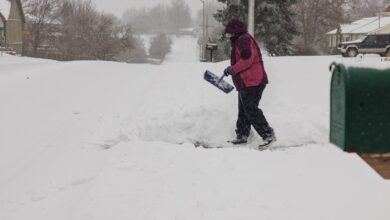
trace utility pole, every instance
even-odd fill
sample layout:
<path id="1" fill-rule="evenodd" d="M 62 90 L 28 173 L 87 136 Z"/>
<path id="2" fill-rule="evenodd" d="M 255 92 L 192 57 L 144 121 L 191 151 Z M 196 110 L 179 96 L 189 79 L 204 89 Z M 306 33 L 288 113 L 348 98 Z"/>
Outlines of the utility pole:
<path id="1" fill-rule="evenodd" d="M 248 0 L 248 24 L 247 28 L 249 33 L 253 36 L 254 36 L 254 29 L 255 5 L 255 0 Z M 241 1 L 239 0 L 231 0 L 231 4 L 236 5 L 240 5 L 241 3 Z"/>
<path id="2" fill-rule="evenodd" d="M 206 44 L 209 40 L 209 26 L 210 28 L 209 23 L 209 16 L 207 12 L 206 17 L 206 21 L 205 28 L 206 32 L 205 34 L 205 38 Z"/>
<path id="3" fill-rule="evenodd" d="M 249 1 L 249 5 L 248 9 L 249 7 L 248 16 L 248 31 L 253 37 L 254 35 L 254 22 L 255 18 L 254 20 L 255 12 L 255 0 L 247 0 Z"/>
<path id="4" fill-rule="evenodd" d="M 206 39 L 205 34 L 205 0 L 199 0 L 202 2 L 203 6 L 202 24 L 202 32 L 201 49 L 201 59 L 202 61 L 205 60 L 205 37 Z"/>

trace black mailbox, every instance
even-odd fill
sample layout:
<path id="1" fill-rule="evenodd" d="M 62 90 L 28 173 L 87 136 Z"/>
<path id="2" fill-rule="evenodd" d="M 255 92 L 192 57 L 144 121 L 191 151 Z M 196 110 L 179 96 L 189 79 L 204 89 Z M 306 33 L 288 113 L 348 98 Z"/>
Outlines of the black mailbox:
<path id="1" fill-rule="evenodd" d="M 214 62 L 213 51 L 218 49 L 218 45 L 214 43 L 207 43 L 206 46 L 206 50 L 210 51 L 210 61 L 213 62 Z"/>

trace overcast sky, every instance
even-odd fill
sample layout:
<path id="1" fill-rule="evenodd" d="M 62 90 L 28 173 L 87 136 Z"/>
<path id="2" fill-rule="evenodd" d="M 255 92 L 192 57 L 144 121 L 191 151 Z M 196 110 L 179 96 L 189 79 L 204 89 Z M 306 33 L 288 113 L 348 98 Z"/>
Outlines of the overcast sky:
<path id="1" fill-rule="evenodd" d="M 125 10 L 132 7 L 137 7 L 135 8 L 143 7 L 147 7 L 154 6 L 160 3 L 164 3 L 168 4 L 172 1 L 170 0 L 92 0 L 95 4 L 98 10 L 101 11 L 114 14 L 120 18 Z M 201 9 L 202 8 L 202 4 L 200 0 L 185 0 L 188 4 L 192 10 L 192 14 L 195 15 L 195 12 Z M 207 0 L 205 1 L 209 1 L 211 0 Z"/>

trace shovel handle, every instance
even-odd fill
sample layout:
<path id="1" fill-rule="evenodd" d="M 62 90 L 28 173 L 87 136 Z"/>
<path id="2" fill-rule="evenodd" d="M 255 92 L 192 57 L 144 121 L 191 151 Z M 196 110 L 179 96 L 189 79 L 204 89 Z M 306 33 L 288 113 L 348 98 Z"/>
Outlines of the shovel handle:
<path id="1" fill-rule="evenodd" d="M 225 74 L 223 74 L 219 79 L 217 82 L 218 85 L 221 81 L 222 81 L 225 76 Z"/>

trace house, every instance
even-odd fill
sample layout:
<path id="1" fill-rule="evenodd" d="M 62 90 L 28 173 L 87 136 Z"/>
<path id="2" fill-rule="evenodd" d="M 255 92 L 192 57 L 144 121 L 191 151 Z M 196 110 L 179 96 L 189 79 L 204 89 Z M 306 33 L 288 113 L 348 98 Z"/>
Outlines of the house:
<path id="1" fill-rule="evenodd" d="M 9 2 L 0 0 L 0 48 L 4 48 L 5 46 L 5 27 L 6 17 L 8 17 L 8 13 L 10 8 L 10 4 Z M 6 10 L 7 9 L 9 10 Z"/>
<path id="2" fill-rule="evenodd" d="M 329 41 L 328 47 L 331 51 L 335 51 L 337 49 L 337 45 L 341 42 L 356 40 L 361 38 L 369 34 L 390 34 L 390 6 L 387 6 L 386 9 L 380 16 L 374 17 L 363 18 L 359 20 L 353 22 L 349 24 L 342 24 L 337 28 L 331 31 L 326 34 Z"/>
<path id="3" fill-rule="evenodd" d="M 17 53 L 18 54 L 22 54 L 23 48 L 23 30 L 25 22 L 25 18 L 21 2 L 21 0 L 0 0 L 0 44 L 2 43 L 4 47 Z"/>

